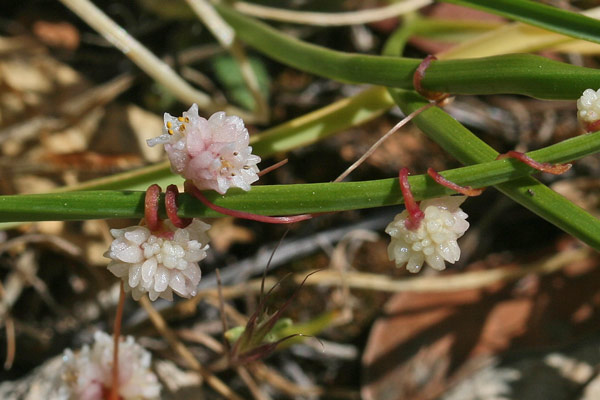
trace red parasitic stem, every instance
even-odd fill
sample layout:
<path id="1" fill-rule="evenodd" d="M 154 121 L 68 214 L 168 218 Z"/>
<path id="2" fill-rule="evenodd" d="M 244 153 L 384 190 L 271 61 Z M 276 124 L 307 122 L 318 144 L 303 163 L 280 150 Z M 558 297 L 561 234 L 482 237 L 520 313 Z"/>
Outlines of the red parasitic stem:
<path id="1" fill-rule="evenodd" d="M 595 132 L 600 130 L 600 120 L 596 120 L 598 121 L 588 122 L 587 122 L 583 124 L 586 131 L 587 132 Z"/>
<path id="2" fill-rule="evenodd" d="M 165 206 L 168 218 L 172 222 L 175 227 L 183 229 L 192 223 L 192 218 L 180 218 L 177 214 L 178 210 L 177 197 L 179 193 L 178 189 L 176 185 L 172 184 L 167 187 L 165 194 Z"/>
<path id="3" fill-rule="evenodd" d="M 403 167 L 399 172 L 399 178 L 400 188 L 403 196 L 406 209 L 408 212 L 408 218 L 405 222 L 406 228 L 410 230 L 417 230 L 419 227 L 421 222 L 424 217 L 424 214 L 420 208 L 418 203 L 414 199 L 408 180 L 409 171 L 407 167 Z"/>
<path id="4" fill-rule="evenodd" d="M 499 155 L 496 159 L 514 158 L 526 164 L 531 167 L 540 171 L 549 173 L 557 175 L 561 174 L 569 170 L 572 166 L 572 164 L 561 164 L 541 163 L 534 160 L 525 154 L 521 152 L 515 151 L 511 151 Z"/>
<path id="5" fill-rule="evenodd" d="M 276 217 L 259 215 L 241 211 L 233 210 L 218 206 L 212 203 L 203 195 L 201 191 L 194 186 L 190 181 L 185 181 L 185 191 L 191 194 L 203 203 L 207 207 L 222 214 L 244 219 L 252 220 L 262 222 L 276 224 L 288 224 L 311 219 L 316 214 L 305 214 L 290 216 L 286 216 Z"/>
<path id="6" fill-rule="evenodd" d="M 145 221 L 147 226 L 150 231 L 158 231 L 161 224 L 159 219 L 158 210 L 158 206 L 160 197 L 161 189 L 159 185 L 154 184 L 147 188 L 145 199 L 145 207 L 144 211 L 145 217 Z"/>
<path id="7" fill-rule="evenodd" d="M 424 97 L 435 102 L 439 103 L 443 100 L 450 96 L 447 93 L 431 91 L 423 88 L 421 82 L 425 75 L 425 73 L 431 62 L 438 59 L 433 55 L 428 55 L 419 65 L 415 72 L 413 76 L 413 85 L 415 90 Z"/>
<path id="8" fill-rule="evenodd" d="M 442 176 L 432 168 L 428 168 L 427 172 L 430 177 L 436 181 L 436 183 L 449 188 L 453 190 L 466 196 L 478 196 L 483 192 L 485 188 L 478 189 L 474 189 L 470 186 L 461 186 L 453 182 L 448 180 Z"/>
<path id="9" fill-rule="evenodd" d="M 120 400 L 119 391 L 119 348 L 121 325 L 122 321 L 125 296 L 124 285 L 122 280 L 120 286 L 120 293 L 119 300 L 115 317 L 114 328 L 113 364 L 112 373 L 112 384 L 107 400 Z"/>

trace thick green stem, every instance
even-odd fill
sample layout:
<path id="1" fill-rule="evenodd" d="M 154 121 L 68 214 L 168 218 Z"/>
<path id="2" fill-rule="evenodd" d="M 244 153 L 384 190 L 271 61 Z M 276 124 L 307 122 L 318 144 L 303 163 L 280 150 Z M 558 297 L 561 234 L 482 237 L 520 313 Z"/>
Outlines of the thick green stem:
<path id="1" fill-rule="evenodd" d="M 506 183 L 496 184 L 496 188 L 509 197 L 560 228 L 600 251 L 600 221 L 582 209 L 558 194 L 532 177 L 523 177 Z M 417 126 L 447 151 L 464 164 L 484 163 L 497 157 L 498 153 L 440 108 L 432 108 L 419 115 L 414 121 Z M 422 97 L 413 92 L 394 90 L 390 92 L 404 112 L 410 112 L 426 104 Z M 564 145 L 569 147 L 575 142 L 581 141 L 585 143 L 594 141 L 594 134 L 588 134 L 571 139 L 550 147 L 554 148 Z M 568 161 L 566 157 L 555 157 L 552 162 L 561 162 Z M 532 155 L 539 154 L 539 151 L 527 154 Z M 576 155 L 577 150 L 568 155 Z M 519 163 L 515 159 L 510 162 Z"/>
<path id="2" fill-rule="evenodd" d="M 542 99 L 577 99 L 585 89 L 592 87 L 600 87 L 600 71 L 558 62 L 534 55 L 524 54 L 515 54 L 465 60 L 442 60 L 431 63 L 422 82 L 424 89 L 455 94 L 492 94 L 505 93 L 520 94 Z M 353 83 L 367 83 L 399 88 L 412 89 L 412 77 L 421 60 L 408 58 L 366 55 L 336 51 L 304 42 L 284 34 L 263 23 L 241 14 L 225 6 L 217 6 L 218 10 L 227 22 L 232 26 L 243 41 L 272 58 L 290 66 L 322 76 L 341 81 Z"/>
<path id="3" fill-rule="evenodd" d="M 230 190 L 225 197 L 213 192 L 205 194 L 210 201 L 222 207 L 265 215 L 283 215 L 350 210 L 400 204 L 402 200 L 397 179 L 373 180 L 375 181 L 258 186 L 253 187 L 251 191 Z M 108 218 L 141 218 L 144 213 L 144 192 L 122 191 L 82 191 L 75 192 L 28 195 L 0 196 L 0 222 L 52 220 L 74 220 Z M 482 187 L 502 183 L 538 172 L 514 159 L 503 159 L 445 171 L 444 177 L 462 186 Z M 423 130 L 440 129 L 449 134 L 440 137 L 456 135 L 461 138 L 463 145 L 451 146 L 451 141 L 441 144 L 463 162 L 471 164 L 480 160 L 493 160 L 498 154 L 486 145 L 475 145 L 471 133 L 440 109 L 432 109 L 425 112 L 431 117 L 419 120 Z M 564 206 L 546 212 L 556 216 L 547 218 L 569 232 L 578 232 L 577 224 L 585 225 L 590 215 L 569 211 L 573 205 L 541 184 L 539 188 L 533 184 L 538 181 L 527 178 L 536 192 L 534 197 L 524 194 L 531 203 L 531 208 L 552 208 L 544 205 L 544 201 L 552 201 L 552 207 Z M 527 154 L 539 162 L 564 162 L 600 151 L 600 132 L 570 139 Z M 451 190 L 437 184 L 426 174 L 409 177 L 410 185 L 417 200 L 453 194 Z M 183 194 L 180 198 L 179 217 L 220 216 L 190 196 Z M 572 214 L 577 219 L 563 227 L 564 223 L 559 221 Z M 543 190 L 549 191 L 560 198 L 563 203 L 556 203 L 554 197 L 544 194 Z M 448 119 L 456 122 L 464 131 L 448 123 Z M 588 231 L 587 236 L 598 236 L 599 230 L 593 235 Z M 438 122 L 428 125 L 432 117 Z M 165 217 L 164 206 L 160 214 Z M 412 107 L 416 104 L 409 102 L 407 106 Z M 414 101 L 414 97 L 406 100 Z M 462 150 L 463 146 L 470 150 Z"/>

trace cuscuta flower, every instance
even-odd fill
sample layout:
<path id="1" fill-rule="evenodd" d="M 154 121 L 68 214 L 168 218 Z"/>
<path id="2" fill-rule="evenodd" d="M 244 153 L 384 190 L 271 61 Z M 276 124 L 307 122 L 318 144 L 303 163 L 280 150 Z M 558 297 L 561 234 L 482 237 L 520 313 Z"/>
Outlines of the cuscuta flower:
<path id="1" fill-rule="evenodd" d="M 577 116 L 579 120 L 588 132 L 600 130 L 600 88 L 596 92 L 592 89 L 586 89 L 577 101 L 577 110 L 578 108 Z"/>
<path id="2" fill-rule="evenodd" d="M 171 166 L 172 171 L 193 182 L 196 187 L 201 190 L 212 189 L 224 195 L 230 187 L 236 187 L 248 191 L 252 183 L 258 180 L 258 174 L 259 170 L 256 164 L 261 161 L 260 157 L 252 154 L 252 148 L 249 144 L 249 134 L 241 118 L 234 116 L 228 116 L 223 112 L 214 113 L 208 120 L 199 116 L 197 104 L 193 104 L 181 117 L 174 117 L 165 112 L 163 134 L 147 141 L 149 146 L 164 144 Z"/>
<path id="3" fill-rule="evenodd" d="M 398 267 L 406 265 L 408 271 L 415 273 L 420 271 L 424 262 L 437 270 L 445 270 L 445 261 L 453 263 L 459 260 L 460 250 L 456 240 L 461 237 L 470 226 L 466 219 L 468 215 L 459 207 L 467 197 L 461 196 L 454 196 L 422 201 L 419 206 L 424 213 L 424 217 L 417 229 L 409 229 L 406 225 L 408 218 L 408 211 L 404 211 L 396 216 L 394 220 L 387 226 L 385 231 L 391 236 L 391 241 L 388 247 L 388 255 L 390 260 L 394 261 Z"/>
<path id="4" fill-rule="evenodd" d="M 123 280 L 125 292 L 131 291 L 134 299 L 139 300 L 144 293 L 148 293 L 151 300 L 155 301 L 159 297 L 172 301 L 173 291 L 182 297 L 189 298 L 195 295 L 201 276 L 201 271 L 198 262 L 205 258 L 209 240 L 207 231 L 211 226 L 195 218 L 190 225 L 182 229 L 175 228 L 170 221 L 163 222 L 161 231 L 153 232 L 143 226 L 135 226 L 122 229 L 112 229 L 111 234 L 114 238 L 109 251 L 105 253 L 105 257 L 111 258 L 108 268 L 112 273 Z"/>
<path id="5" fill-rule="evenodd" d="M 78 352 L 74 352 L 68 349 L 64 352 L 57 397 L 63 400 L 103 400 L 113 384 L 112 371 L 114 342 L 112 337 L 105 333 L 99 331 L 94 334 L 94 343 L 91 347 L 86 345 Z M 133 337 L 129 336 L 119 344 L 119 371 L 118 394 L 122 400 L 148 400 L 159 399 L 161 387 L 156 376 L 151 370 L 151 354 L 135 342 Z"/>

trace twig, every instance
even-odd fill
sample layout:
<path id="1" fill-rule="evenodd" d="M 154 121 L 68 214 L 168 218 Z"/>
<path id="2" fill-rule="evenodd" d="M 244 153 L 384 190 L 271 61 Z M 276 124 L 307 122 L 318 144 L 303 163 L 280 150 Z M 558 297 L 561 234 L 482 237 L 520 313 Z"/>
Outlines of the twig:
<path id="1" fill-rule="evenodd" d="M 147 296 L 143 296 L 139 302 L 148 314 L 151 321 L 157 330 L 169 343 L 172 348 L 183 358 L 190 368 L 198 372 L 209 385 L 222 396 L 228 399 L 239 400 L 243 399 L 234 392 L 222 381 L 201 365 L 193 355 L 168 326 L 159 312 L 155 310 Z"/>
<path id="2" fill-rule="evenodd" d="M 530 274 L 546 275 L 556 271 L 574 262 L 588 258 L 591 252 L 588 248 L 583 248 L 561 252 L 540 262 L 531 265 L 518 268 L 497 268 L 490 270 L 461 273 L 456 275 L 430 276 L 396 280 L 392 280 L 387 275 L 353 272 L 347 272 L 345 278 L 347 285 L 354 289 L 363 289 L 387 292 L 448 292 L 485 287 L 498 282 L 515 280 Z M 315 275 L 314 279 L 307 282 L 308 285 L 340 285 L 341 279 L 338 272 L 327 270 Z M 306 273 L 294 275 L 294 279 L 297 283 Z"/>
<path id="3" fill-rule="evenodd" d="M 118 400 L 119 398 L 119 348 L 121 327 L 125 300 L 126 295 L 124 289 L 124 284 L 122 280 L 120 283 L 119 299 L 115 316 L 113 338 L 113 355 L 112 378 L 112 384 L 108 398 L 111 400 Z"/>
<path id="4" fill-rule="evenodd" d="M 242 366 L 236 367 L 236 371 L 241 378 L 249 389 L 253 396 L 257 400 L 270 400 L 271 398 L 258 387 L 252 378 L 250 374 L 246 368 Z"/>
<path id="5" fill-rule="evenodd" d="M 554 272 L 574 262 L 586 259 L 592 253 L 589 248 L 582 248 L 562 252 L 536 263 L 518 268 L 504 267 L 481 271 L 467 272 L 455 275 L 426 276 L 404 279 L 391 279 L 388 275 L 346 271 L 343 278 L 338 271 L 328 270 L 322 270 L 304 284 L 311 286 L 341 286 L 345 284 L 350 288 L 394 293 L 401 292 L 448 292 L 472 289 L 482 288 L 498 282 L 515 280 L 530 274 L 546 275 Z M 255 279 L 247 282 L 222 288 L 224 298 L 235 298 L 251 293 L 256 293 L 260 291 L 261 279 Z M 217 294 L 216 289 L 207 289 L 199 292 L 196 299 L 187 300 L 196 304 L 201 299 L 215 297 Z M 293 276 L 294 282 L 301 282 L 306 276 L 306 271 Z M 277 282 L 272 278 L 267 278 L 264 285 L 271 285 Z"/>
<path id="6" fill-rule="evenodd" d="M 204 0 L 186 0 L 192 9 L 224 48 L 228 50 L 238 64 L 240 68 L 241 75 L 255 102 L 255 107 L 254 111 L 257 122 L 268 123 L 269 115 L 269 111 L 267 103 L 264 97 L 260 91 L 258 80 L 247 57 L 243 47 L 235 35 L 235 31 L 225 22 L 208 1 Z"/>
<path id="7" fill-rule="evenodd" d="M 14 320 L 7 309 L 0 318 L 5 320 L 6 339 L 7 345 L 6 356 L 4 364 L 4 369 L 9 370 L 12 366 L 15 358 L 16 348 L 16 340 Z M 4 286 L 0 280 L 0 299 L 4 300 L 5 295 Z"/>
<path id="8" fill-rule="evenodd" d="M 355 162 L 349 167 L 339 176 L 332 182 L 340 182 L 344 179 L 361 164 L 386 140 L 394 133 L 405 125 L 416 116 L 437 104 L 438 103 L 430 103 L 412 112 L 399 122 L 378 140 Z"/>
<path id="9" fill-rule="evenodd" d="M 407 0 L 402 2 L 391 4 L 384 7 L 348 12 L 331 13 L 311 12 L 306 12 L 275 8 L 268 7 L 246 2 L 238 1 L 233 4 L 233 7 L 240 12 L 260 18 L 300 24 L 328 26 L 358 25 L 373 22 L 408 13 L 419 9 L 432 3 L 432 0 Z"/>
<path id="10" fill-rule="evenodd" d="M 245 119 L 252 119 L 252 116 L 242 110 L 230 106 L 214 103 L 208 95 L 192 87 L 184 80 L 168 65 L 156 56 L 111 19 L 101 10 L 88 0 L 60 0 L 64 5 L 77 15 L 133 61 L 137 66 L 162 85 L 181 101 L 188 104 L 197 103 L 199 108 L 205 111 L 212 112 L 224 109 Z"/>

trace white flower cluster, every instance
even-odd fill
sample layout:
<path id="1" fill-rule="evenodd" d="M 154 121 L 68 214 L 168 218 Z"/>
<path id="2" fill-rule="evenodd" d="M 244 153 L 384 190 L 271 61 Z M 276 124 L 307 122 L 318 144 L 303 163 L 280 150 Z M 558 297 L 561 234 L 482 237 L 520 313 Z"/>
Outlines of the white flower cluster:
<path id="1" fill-rule="evenodd" d="M 94 336 L 95 341 L 91 348 L 86 345 L 77 354 L 68 349 L 64 352 L 61 376 L 61 384 L 58 391 L 58 398 L 66 400 L 103 400 L 113 384 L 112 379 L 113 352 L 114 346 L 113 338 L 104 332 L 96 332 Z M 125 341 L 119 344 L 119 387 L 118 394 L 122 400 L 142 400 L 159 399 L 161 387 L 156 376 L 151 370 L 151 354 L 139 345 L 135 343 L 133 337 L 129 336 Z"/>
<path id="2" fill-rule="evenodd" d="M 201 277 L 201 273 L 198 262 L 205 258 L 208 247 L 209 238 L 206 232 L 211 226 L 195 218 L 190 225 L 183 229 L 176 229 L 169 220 L 162 223 L 167 230 L 162 232 L 151 232 L 148 228 L 141 226 L 135 226 L 122 229 L 112 229 L 111 234 L 115 239 L 105 257 L 111 258 L 108 268 L 112 273 L 123 280 L 126 292 L 132 291 L 133 299 L 138 300 L 144 293 L 148 293 L 151 300 L 155 300 L 159 297 L 172 301 L 173 290 L 179 295 L 188 298 L 195 295 Z"/>
<path id="3" fill-rule="evenodd" d="M 424 262 L 437 270 L 445 270 L 445 261 L 452 263 L 456 262 L 460 256 L 460 249 L 456 240 L 461 237 L 470 225 L 465 219 L 469 216 L 458 207 L 466 198 L 462 196 L 454 196 L 422 201 L 419 206 L 425 215 L 417 230 L 408 230 L 405 225 L 409 213 L 405 210 L 396 216 L 394 220 L 387 226 L 385 231 L 392 237 L 388 250 L 389 259 L 394 261 L 398 267 L 406 264 L 407 270 L 414 273 L 420 270 Z"/>
<path id="4" fill-rule="evenodd" d="M 249 146 L 249 134 L 241 118 L 234 116 L 228 116 L 223 112 L 218 112 L 212 115 L 208 120 L 199 116 L 197 104 L 193 104 L 188 111 L 184 112 L 182 117 L 174 117 L 165 112 L 163 134 L 147 141 L 148 145 L 164 144 L 171 163 L 172 171 L 192 181 L 197 188 L 202 190 L 211 189 L 224 195 L 230 187 L 236 187 L 248 191 L 252 183 L 258 180 L 259 168 L 255 165 L 261 161 L 260 157 L 251 154 L 253 148 Z"/>
<path id="5" fill-rule="evenodd" d="M 577 100 L 578 118 L 579 120 L 585 123 L 591 123 L 600 120 L 600 88 L 597 92 L 592 89 L 586 89 L 583 93 L 581 97 Z"/>

